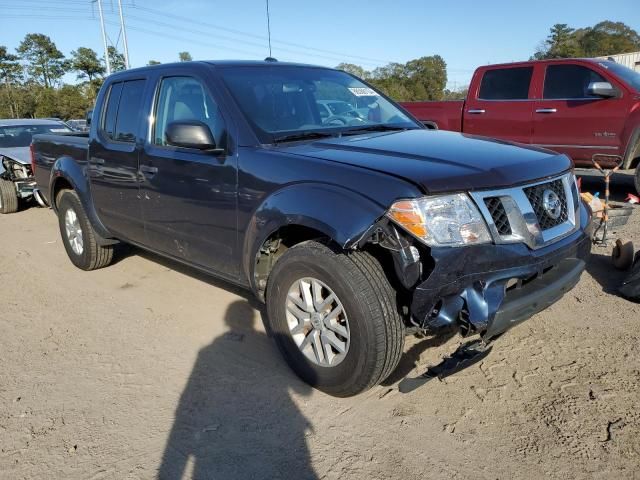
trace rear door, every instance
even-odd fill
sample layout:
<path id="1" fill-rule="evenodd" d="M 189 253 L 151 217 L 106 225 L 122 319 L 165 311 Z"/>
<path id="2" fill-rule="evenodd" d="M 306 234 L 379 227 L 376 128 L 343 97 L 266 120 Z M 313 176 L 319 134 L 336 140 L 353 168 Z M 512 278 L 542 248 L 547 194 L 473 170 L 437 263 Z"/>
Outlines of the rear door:
<path id="1" fill-rule="evenodd" d="M 591 166 L 591 158 L 594 153 L 624 155 L 624 149 L 621 143 L 621 134 L 626 120 L 627 110 L 624 98 L 606 98 L 590 96 L 587 91 L 590 82 L 607 82 L 614 83 L 590 66 L 574 63 L 550 64 L 546 66 L 542 99 L 535 101 L 533 131 L 533 143 L 567 154 L 580 166 Z"/>
<path id="2" fill-rule="evenodd" d="M 115 82 L 111 84 L 105 98 L 96 133 L 90 143 L 89 171 L 93 201 L 100 219 L 108 229 L 119 237 L 141 243 L 145 237 L 139 198 L 138 162 L 142 138 L 143 121 L 142 106 L 147 80 L 142 78 Z"/>
<path id="3" fill-rule="evenodd" d="M 471 82 L 477 86 L 474 92 L 470 90 L 463 114 L 463 132 L 529 144 L 531 139 L 532 125 L 532 104 L 529 100 L 533 73 L 533 66 L 516 66 L 514 67 L 488 69 L 478 73 L 481 77 L 479 81 Z"/>
<path id="4" fill-rule="evenodd" d="M 143 180 L 141 192 L 148 246 L 156 250 L 227 277 L 236 278 L 239 274 L 239 262 L 237 252 L 236 198 L 237 194 L 236 167 L 237 158 L 232 154 L 228 131 L 230 123 L 229 116 L 225 117 L 207 79 L 195 72 L 185 75 L 186 70 L 182 69 L 172 76 L 169 71 L 162 77 L 158 79 L 152 116 L 153 120 L 141 159 L 140 168 Z M 225 153 L 214 154 L 188 148 L 175 147 L 168 144 L 165 133 L 167 126 L 173 122 L 194 120 L 202 122 L 209 127 L 219 147 L 225 148 Z"/>

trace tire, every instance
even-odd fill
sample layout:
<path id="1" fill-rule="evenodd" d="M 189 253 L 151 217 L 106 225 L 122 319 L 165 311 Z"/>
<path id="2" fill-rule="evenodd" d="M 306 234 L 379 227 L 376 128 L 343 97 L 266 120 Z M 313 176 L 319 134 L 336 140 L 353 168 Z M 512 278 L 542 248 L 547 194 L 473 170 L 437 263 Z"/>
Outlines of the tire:
<path id="1" fill-rule="evenodd" d="M 640 162 L 636 167 L 634 178 L 635 187 L 637 195 L 640 195 Z"/>
<path id="2" fill-rule="evenodd" d="M 15 185 L 11 181 L 4 179 L 0 179 L 0 213 L 5 214 L 15 213 L 18 209 L 18 199 L 16 190 Z"/>
<path id="3" fill-rule="evenodd" d="M 71 190 L 65 190 L 59 193 L 57 202 L 59 226 L 64 247 L 72 263 L 80 269 L 88 271 L 102 268 L 109 265 L 113 258 L 113 245 L 102 246 L 97 243 L 96 235 L 76 192 Z M 77 220 L 71 225 L 72 235 L 68 234 L 67 227 L 69 218 Z M 74 242 L 71 237 L 79 241 Z"/>
<path id="4" fill-rule="evenodd" d="M 307 383 L 331 395 L 339 397 L 349 397 L 367 390 L 383 381 L 396 367 L 403 352 L 405 334 L 403 322 L 398 312 L 395 292 L 389 283 L 379 262 L 368 253 L 359 251 L 347 252 L 338 251 L 315 241 L 308 241 L 297 245 L 286 251 L 275 265 L 268 279 L 266 297 L 269 330 L 290 367 Z M 328 296 L 329 291 L 335 294 L 336 300 L 328 309 L 333 309 L 335 304 L 343 307 L 342 321 L 347 322 L 348 338 L 346 353 L 333 365 L 322 365 L 310 359 L 309 354 L 318 350 L 307 345 L 305 354 L 295 343 L 306 334 L 299 333 L 296 341 L 289 326 L 291 319 L 297 322 L 290 309 L 293 305 L 289 291 L 296 292 L 300 280 L 304 282 L 315 280 L 324 285 L 323 292 Z M 307 336 L 311 335 L 317 326 L 309 326 L 312 330 Z M 319 326 L 328 332 L 327 326 Z M 326 323 L 326 318 L 319 322 L 315 323 Z M 297 301 L 302 301 L 302 294 Z"/>

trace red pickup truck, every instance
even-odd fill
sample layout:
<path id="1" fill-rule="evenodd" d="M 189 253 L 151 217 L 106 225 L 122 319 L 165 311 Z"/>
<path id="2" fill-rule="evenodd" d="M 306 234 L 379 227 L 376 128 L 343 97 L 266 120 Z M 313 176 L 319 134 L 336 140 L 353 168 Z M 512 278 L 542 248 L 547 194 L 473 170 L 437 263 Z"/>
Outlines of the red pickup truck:
<path id="1" fill-rule="evenodd" d="M 623 157 L 623 169 L 635 169 L 635 188 L 640 191 L 640 74 L 612 61 L 592 59 L 560 59 L 484 66 L 477 69 L 473 75 L 466 101 L 408 102 L 401 105 L 429 128 L 455 131 L 492 137 L 527 144 L 533 144 L 567 154 L 577 167 L 590 167 L 593 154 L 617 155 Z"/>

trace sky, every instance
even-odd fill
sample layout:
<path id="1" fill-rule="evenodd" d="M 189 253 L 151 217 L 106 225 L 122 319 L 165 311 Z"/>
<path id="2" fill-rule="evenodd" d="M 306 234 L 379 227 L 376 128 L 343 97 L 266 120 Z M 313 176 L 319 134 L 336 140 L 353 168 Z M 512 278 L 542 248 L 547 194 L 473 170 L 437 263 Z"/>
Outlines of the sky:
<path id="1" fill-rule="evenodd" d="M 597 0 L 539 0 L 532 2 L 517 0 L 461 0 L 442 2 L 423 0 L 331 0 L 315 1 L 293 0 L 270 0 L 272 55 L 282 61 L 293 61 L 330 66 L 343 62 L 358 64 L 369 70 L 390 62 L 402 62 L 428 55 L 441 55 L 447 63 L 450 89 L 460 88 L 468 84 L 474 69 L 480 65 L 528 59 L 548 34 L 549 28 L 556 23 L 566 23 L 575 28 L 591 26 L 603 20 L 622 21 L 640 32 L 640 0 L 608 0 L 605 8 Z M 131 66 L 144 66 L 151 59 L 163 62 L 177 61 L 179 51 L 189 51 L 194 59 L 261 59 L 268 56 L 266 0 L 122 0 L 125 19 Z M 28 32 L 48 34 L 65 55 L 83 45 L 104 54 L 97 5 L 89 0 L 0 0 L 0 43 L 13 51 Z M 118 0 L 102 0 L 109 42 L 122 49 L 122 37 L 119 26 Z M 73 81 L 76 75 L 70 74 L 64 80 Z"/>

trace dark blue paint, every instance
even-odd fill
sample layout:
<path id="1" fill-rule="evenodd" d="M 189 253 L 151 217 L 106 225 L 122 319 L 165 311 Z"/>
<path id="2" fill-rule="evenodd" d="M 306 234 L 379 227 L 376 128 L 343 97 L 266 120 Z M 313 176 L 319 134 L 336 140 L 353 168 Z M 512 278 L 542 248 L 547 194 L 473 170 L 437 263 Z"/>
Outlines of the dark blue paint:
<path id="1" fill-rule="evenodd" d="M 64 178 L 75 187 L 93 223 L 101 236 L 128 241 L 245 286 L 253 286 L 253 273 L 256 256 L 265 239 L 285 225 L 299 225 L 315 229 L 345 247 L 351 246 L 380 218 L 395 199 L 420 197 L 424 193 L 507 186 L 559 174 L 570 167 L 568 159 L 542 150 L 521 148 L 502 142 L 422 129 L 396 133 L 373 133 L 305 143 L 262 145 L 218 78 L 216 68 L 233 68 L 237 65 L 266 65 L 261 62 L 218 63 L 188 62 L 119 72 L 108 77 L 98 96 L 89 138 L 38 135 L 34 140 L 37 156 L 36 178 L 40 189 L 48 192 L 58 178 Z M 220 109 L 229 133 L 229 144 L 225 154 L 215 155 L 172 147 L 160 147 L 149 143 L 152 106 L 160 79 L 170 75 L 192 76 L 200 79 Z M 111 142 L 97 132 L 106 93 L 113 82 L 144 78 L 146 84 L 135 144 Z M 269 62 L 269 68 L 277 68 L 278 64 Z"/>

